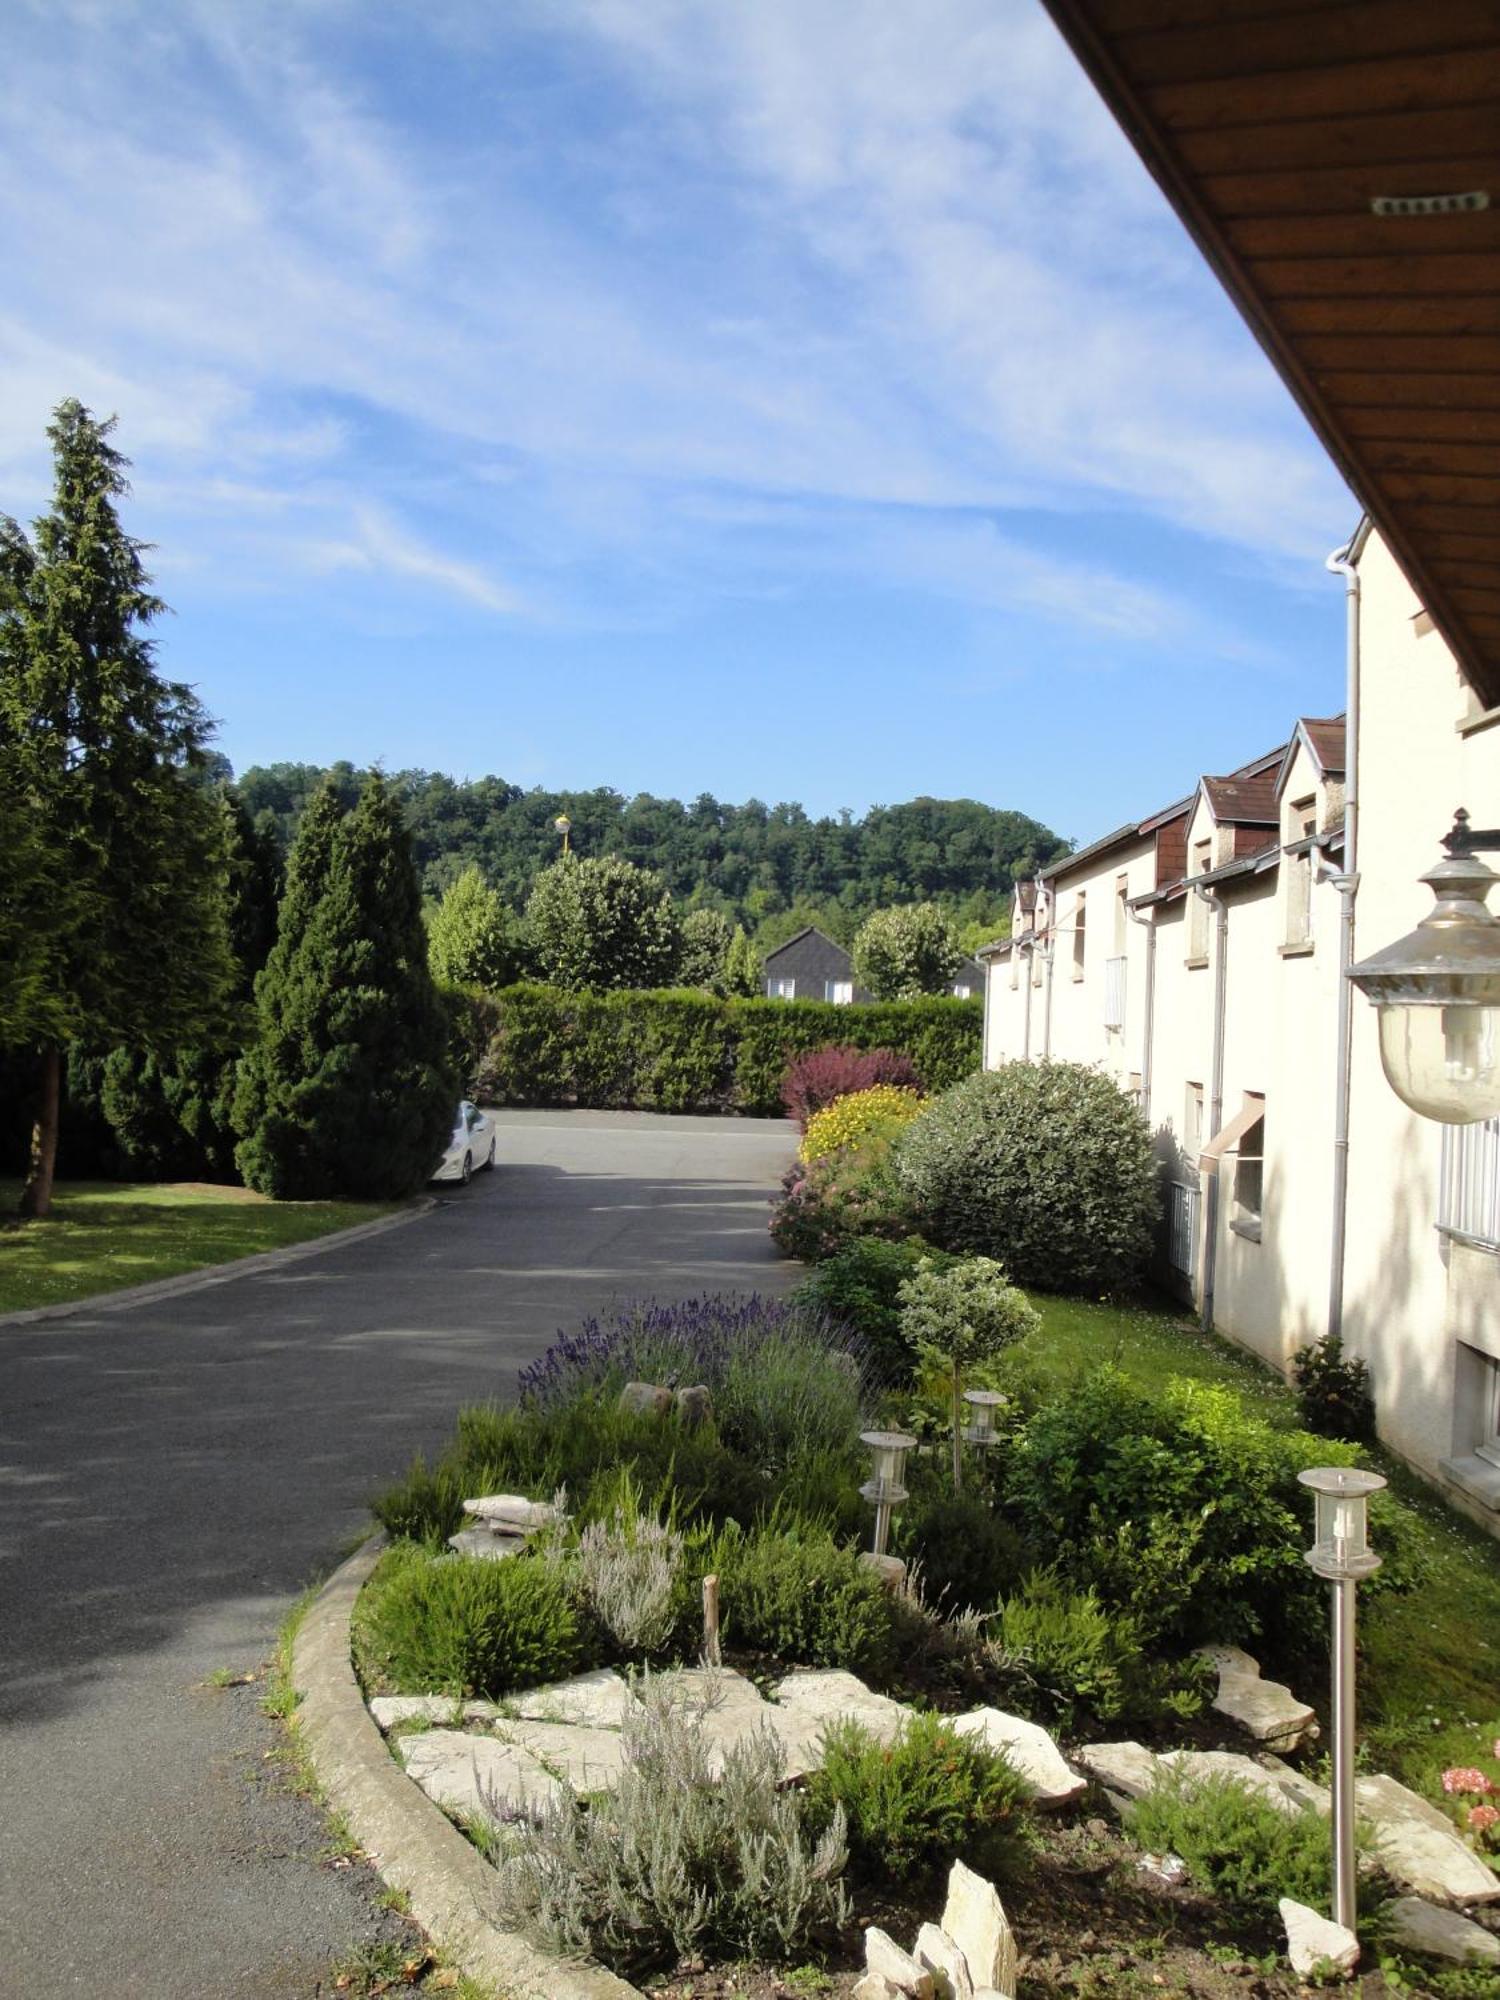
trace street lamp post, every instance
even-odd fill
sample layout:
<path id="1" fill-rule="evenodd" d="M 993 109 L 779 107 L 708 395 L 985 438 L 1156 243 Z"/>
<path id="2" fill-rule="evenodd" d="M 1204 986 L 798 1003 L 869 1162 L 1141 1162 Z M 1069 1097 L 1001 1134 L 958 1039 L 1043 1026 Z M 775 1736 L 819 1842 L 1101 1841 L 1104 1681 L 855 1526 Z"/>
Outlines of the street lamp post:
<path id="1" fill-rule="evenodd" d="M 565 815 L 560 815 L 554 821 L 554 827 L 562 837 L 562 851 L 565 856 L 570 850 L 569 839 L 572 821 Z"/>
<path id="2" fill-rule="evenodd" d="M 1330 1583 L 1332 1626 L 1331 1728 L 1333 1740 L 1332 1809 L 1333 1874 L 1332 1918 L 1351 1932 L 1356 1928 L 1355 1794 L 1355 1694 L 1356 1584 L 1380 1568 L 1382 1560 L 1369 1549 L 1366 1528 L 1367 1497 L 1388 1484 L 1381 1475 L 1355 1468 L 1321 1467 L 1302 1471 L 1297 1478 L 1316 1495 L 1314 1545 L 1303 1557 L 1315 1573 Z"/>

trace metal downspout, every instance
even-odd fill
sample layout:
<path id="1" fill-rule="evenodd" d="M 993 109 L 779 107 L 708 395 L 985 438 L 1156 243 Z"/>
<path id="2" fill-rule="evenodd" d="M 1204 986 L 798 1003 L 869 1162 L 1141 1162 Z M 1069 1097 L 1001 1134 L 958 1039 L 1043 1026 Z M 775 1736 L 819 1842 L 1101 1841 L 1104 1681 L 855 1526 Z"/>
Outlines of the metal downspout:
<path id="1" fill-rule="evenodd" d="M 1344 855 L 1342 872 L 1331 878 L 1340 895 L 1340 923 L 1332 1198 L 1332 1226 L 1327 1333 L 1330 1338 L 1342 1335 L 1346 1249 L 1352 1047 L 1353 986 L 1347 974 L 1355 959 L 1355 906 L 1358 887 L 1358 767 L 1361 682 L 1360 580 L 1351 556 L 1359 536 L 1327 558 L 1327 570 L 1344 576 L 1346 589 L 1346 670 Z"/>
<path id="2" fill-rule="evenodd" d="M 1218 1133 L 1223 1123 L 1223 1080 L 1227 995 L 1228 909 L 1223 895 L 1214 890 L 1195 883 L 1195 891 L 1216 913 L 1215 1013 L 1209 1121 L 1210 1136 Z M 1207 1177 L 1204 1276 L 1200 1322 L 1204 1330 L 1212 1330 L 1215 1298 L 1220 1183 L 1217 1162 L 1213 1173 Z"/>
<path id="3" fill-rule="evenodd" d="M 997 960 L 987 958 L 984 962 L 984 983 L 982 1001 L 981 1055 L 981 1070 L 989 1069 L 991 1004 L 991 990 Z"/>
<path id="4" fill-rule="evenodd" d="M 1032 940 L 1027 951 L 1025 969 L 1026 991 L 1024 1015 L 1023 1061 L 1030 1061 L 1033 977 L 1034 969 L 1035 945 Z"/>
<path id="5" fill-rule="evenodd" d="M 1145 984 L 1141 1087 L 1141 1111 L 1148 1123 L 1151 1113 L 1152 1065 L 1154 1034 L 1154 1006 L 1157 938 L 1154 914 L 1149 917 L 1132 908 L 1129 913 L 1133 921 L 1147 930 L 1148 938 Z"/>
<path id="6" fill-rule="evenodd" d="M 1054 933 L 1053 941 L 1043 954 L 1046 973 L 1042 1061 L 1050 1061 L 1051 1053 L 1053 994 L 1056 938 Z"/>

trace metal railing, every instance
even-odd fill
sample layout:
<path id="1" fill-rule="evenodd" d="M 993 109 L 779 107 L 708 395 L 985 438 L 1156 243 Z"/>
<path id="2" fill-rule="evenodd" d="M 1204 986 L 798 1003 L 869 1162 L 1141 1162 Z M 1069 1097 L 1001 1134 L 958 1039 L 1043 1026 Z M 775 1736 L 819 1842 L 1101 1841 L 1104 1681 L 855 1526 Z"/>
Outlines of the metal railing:
<path id="1" fill-rule="evenodd" d="M 1447 1234 L 1482 1247 L 1500 1249 L 1500 1118 L 1484 1123 L 1443 1127 L 1437 1226 Z"/>
<path id="2" fill-rule="evenodd" d="M 1123 956 L 1115 956 L 1105 960 L 1104 1005 L 1104 1025 L 1107 1030 L 1123 1030 L 1125 1018 L 1127 969 L 1127 959 Z"/>
<path id="3" fill-rule="evenodd" d="M 1197 1186 L 1174 1180 L 1167 1184 L 1167 1258 L 1172 1268 L 1191 1278 L 1195 1275 L 1198 1231 L 1199 1190 Z"/>

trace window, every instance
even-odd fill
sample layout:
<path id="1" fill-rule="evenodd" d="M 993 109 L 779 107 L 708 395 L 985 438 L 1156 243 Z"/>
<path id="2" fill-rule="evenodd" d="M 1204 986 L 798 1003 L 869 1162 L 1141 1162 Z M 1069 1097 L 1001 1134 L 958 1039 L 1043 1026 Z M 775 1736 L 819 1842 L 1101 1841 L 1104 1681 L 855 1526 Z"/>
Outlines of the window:
<path id="1" fill-rule="evenodd" d="M 1182 1147 L 1185 1157 L 1190 1161 L 1196 1161 L 1204 1136 L 1204 1092 L 1201 1083 L 1187 1082 Z"/>
<path id="2" fill-rule="evenodd" d="M 1012 945 L 1009 953 L 1010 975 L 1010 985 L 1013 991 L 1019 987 L 1020 952 L 1016 946 Z"/>
<path id="3" fill-rule="evenodd" d="M 1287 890 L 1286 944 L 1293 947 L 1308 944 L 1312 937 L 1312 908 L 1313 850 L 1304 846 L 1300 852 L 1285 857 Z M 1308 799 L 1292 805 L 1291 835 L 1293 842 L 1309 841 L 1317 835 L 1316 801 Z"/>
<path id="4" fill-rule="evenodd" d="M 853 1000 L 853 986 L 852 981 L 830 980 L 825 983 L 825 999 L 835 1004 L 851 1004 Z"/>
<path id="5" fill-rule="evenodd" d="M 952 989 L 953 996 L 962 999 L 972 998 L 972 986 L 966 983 L 956 983 Z"/>
<path id="6" fill-rule="evenodd" d="M 1443 1127 L 1437 1228 L 1473 1246 L 1500 1251 L 1500 1118 L 1483 1123 Z"/>
<path id="7" fill-rule="evenodd" d="M 1481 1396 L 1476 1455 L 1491 1465 L 1500 1468 L 1500 1362 L 1483 1356 L 1485 1364 L 1481 1372 L 1480 1382 Z"/>
<path id="8" fill-rule="evenodd" d="M 768 997 L 790 1000 L 795 997 L 795 978 L 774 977 L 768 980 Z"/>
<path id="9" fill-rule="evenodd" d="M 1258 1242 L 1261 1236 L 1264 1160 L 1264 1096 L 1246 1092 L 1239 1110 L 1200 1148 L 1200 1166 L 1210 1171 L 1219 1171 L 1226 1158 L 1233 1164 L 1232 1205 L 1229 1224 L 1236 1233 Z"/>
<path id="10" fill-rule="evenodd" d="M 1086 899 L 1084 891 L 1079 891 L 1075 901 L 1073 939 L 1072 977 L 1075 982 L 1083 981 L 1085 975 L 1086 921 Z"/>
<path id="11" fill-rule="evenodd" d="M 1128 875 L 1121 875 L 1116 878 L 1114 903 L 1113 946 L 1115 957 L 1122 957 L 1126 954 L 1128 934 L 1127 926 L 1128 918 L 1127 903 L 1129 887 Z"/>
<path id="12" fill-rule="evenodd" d="M 1127 959 L 1122 955 L 1109 958 L 1105 963 L 1104 1024 L 1107 1031 L 1123 1031 L 1125 1018 Z"/>
<path id="13" fill-rule="evenodd" d="M 1206 964 L 1208 957 L 1208 931 L 1209 905 L 1191 888 L 1188 892 L 1187 953 L 1189 964 Z M 1207 873 L 1211 866 L 1212 842 L 1207 839 L 1193 843 L 1190 875 L 1196 877 Z"/>

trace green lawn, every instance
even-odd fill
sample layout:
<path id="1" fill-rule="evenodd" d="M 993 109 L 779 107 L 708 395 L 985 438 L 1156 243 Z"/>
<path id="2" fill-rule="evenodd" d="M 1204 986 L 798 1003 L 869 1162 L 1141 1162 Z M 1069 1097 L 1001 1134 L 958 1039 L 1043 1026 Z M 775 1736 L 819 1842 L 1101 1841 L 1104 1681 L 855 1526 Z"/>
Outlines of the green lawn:
<path id="1" fill-rule="evenodd" d="M 131 1285 L 158 1280 L 309 1239 L 391 1212 L 391 1205 L 338 1202 L 275 1203 L 241 1188 L 208 1187 L 198 1184 L 135 1184 L 79 1182 L 57 1184 L 51 1216 L 41 1222 L 0 1222 L 0 1312 L 64 1303 Z M 13 1217 L 21 1183 L 0 1179 L 0 1216 Z"/>
<path id="2" fill-rule="evenodd" d="M 1500 1543 L 1454 1512 L 1424 1483 L 1377 1448 L 1369 1462 L 1388 1477 L 1393 1493 L 1407 1506 L 1427 1569 L 1414 1591 L 1369 1605 L 1361 1624 L 1361 1732 L 1372 1767 L 1391 1772 L 1429 1796 L 1440 1795 L 1439 1777 L 1446 1766 L 1476 1764 L 1500 1778 L 1500 1762 L 1487 1754 L 1500 1736 Z M 1146 1307 L 1121 1308 L 1033 1294 L 1043 1318 L 1043 1332 L 1027 1344 L 1026 1357 L 1048 1390 L 1060 1389 L 1099 1362 L 1109 1361 L 1150 1390 L 1172 1375 L 1236 1389 L 1254 1413 L 1280 1428 L 1300 1428 L 1295 1395 L 1279 1378 L 1245 1353 L 1202 1331 L 1192 1319 Z M 1323 1709 L 1327 1690 L 1308 1687 L 1297 1691 Z"/>

